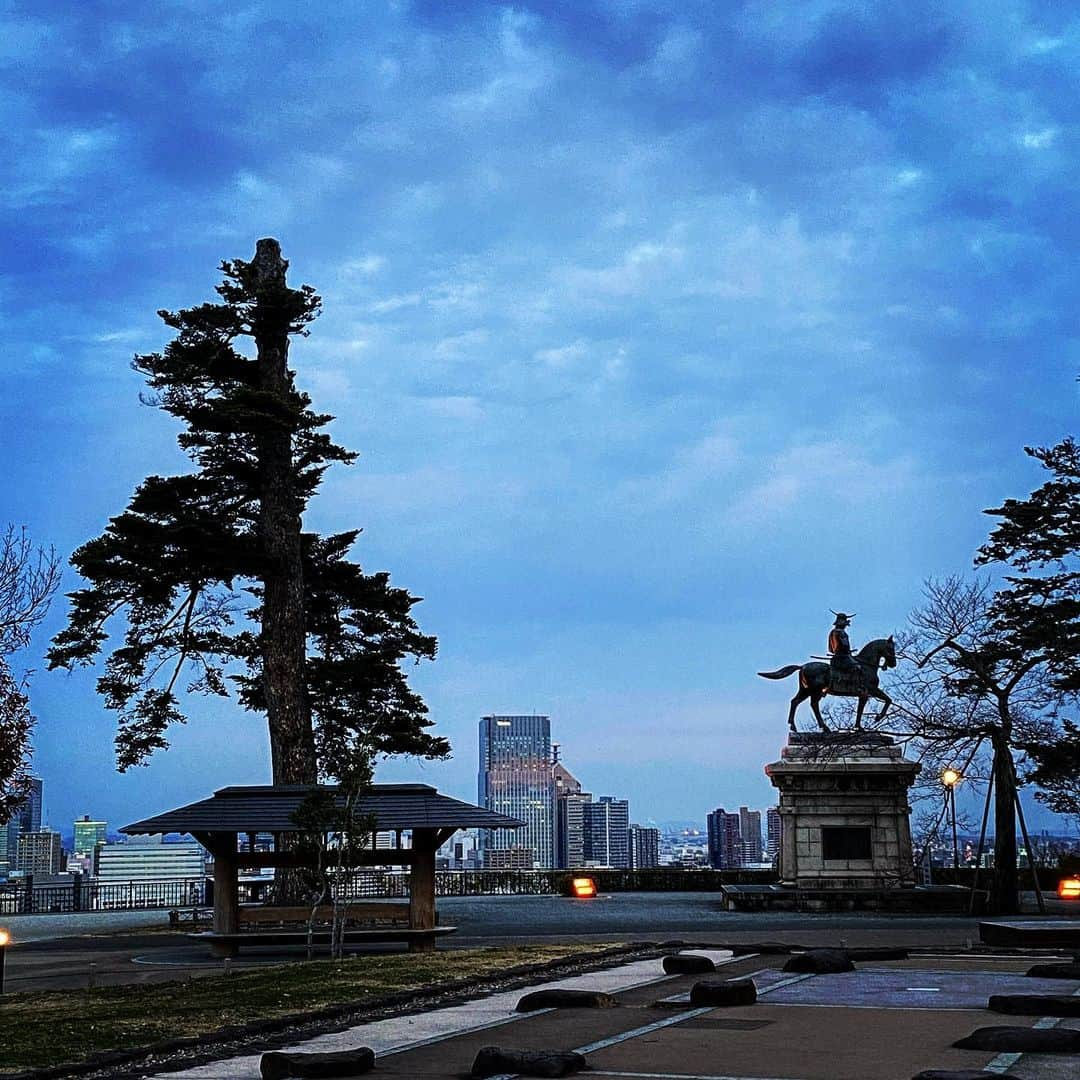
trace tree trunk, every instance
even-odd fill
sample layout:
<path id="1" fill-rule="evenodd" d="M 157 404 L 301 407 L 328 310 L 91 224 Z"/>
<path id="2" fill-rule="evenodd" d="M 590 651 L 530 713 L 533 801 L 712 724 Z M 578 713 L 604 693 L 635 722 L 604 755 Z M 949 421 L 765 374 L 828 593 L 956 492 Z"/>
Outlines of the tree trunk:
<path id="1" fill-rule="evenodd" d="M 993 761 L 995 812 L 994 872 L 990 904 L 990 912 L 999 916 L 1019 913 L 1019 883 L 1017 859 L 1015 802 L 1016 787 L 1010 749 L 1006 738 L 1000 729 L 995 729 L 991 737 L 994 752 Z"/>
<path id="2" fill-rule="evenodd" d="M 263 690 L 266 704 L 275 784 L 315 784 L 317 775 L 311 712 L 306 689 L 305 667 L 306 645 L 301 529 L 302 500 L 297 490 L 290 425 L 268 423 L 259 437 L 260 503 L 259 528 L 265 562 L 261 637 Z M 254 326 L 260 389 L 287 407 L 294 392 L 288 366 L 289 320 L 282 308 L 287 264 L 275 239 L 259 239 L 254 260 L 256 303 Z"/>

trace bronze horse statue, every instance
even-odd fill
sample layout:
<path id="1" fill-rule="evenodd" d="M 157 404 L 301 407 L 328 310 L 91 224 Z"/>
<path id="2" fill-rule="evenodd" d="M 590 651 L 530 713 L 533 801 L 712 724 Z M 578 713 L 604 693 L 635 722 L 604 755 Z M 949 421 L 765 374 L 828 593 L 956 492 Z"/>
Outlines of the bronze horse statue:
<path id="1" fill-rule="evenodd" d="M 871 697 L 885 703 L 877 718 L 881 720 L 893 701 L 879 688 L 878 670 L 896 667 L 896 655 L 892 635 L 886 639 L 875 639 L 864 646 L 853 658 L 861 671 L 861 677 L 857 681 L 857 687 L 834 690 L 830 687 L 831 668 L 829 662 L 812 662 L 801 665 L 789 665 L 772 672 L 758 672 L 761 677 L 776 680 L 783 679 L 799 671 L 799 691 L 791 701 L 788 722 L 790 730 L 796 731 L 795 715 L 798 705 L 808 698 L 820 728 L 824 731 L 830 730 L 821 715 L 819 705 L 821 698 L 830 692 L 835 696 L 858 697 L 855 728 L 860 730 L 864 708 Z"/>

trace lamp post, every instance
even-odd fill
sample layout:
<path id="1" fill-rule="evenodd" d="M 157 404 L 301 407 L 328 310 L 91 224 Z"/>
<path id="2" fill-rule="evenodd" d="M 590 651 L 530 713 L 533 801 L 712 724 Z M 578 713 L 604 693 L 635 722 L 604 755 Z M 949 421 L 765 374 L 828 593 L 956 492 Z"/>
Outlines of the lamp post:
<path id="1" fill-rule="evenodd" d="M 0 929 L 0 996 L 4 991 L 7 946 L 10 940 L 10 935 L 8 931 L 4 929 Z"/>
<path id="2" fill-rule="evenodd" d="M 957 770 L 950 767 L 942 771 L 940 779 L 945 788 L 947 802 L 949 807 L 952 833 L 953 863 L 954 874 L 958 873 L 959 867 L 958 842 L 955 801 L 955 787 L 962 779 L 962 774 Z"/>

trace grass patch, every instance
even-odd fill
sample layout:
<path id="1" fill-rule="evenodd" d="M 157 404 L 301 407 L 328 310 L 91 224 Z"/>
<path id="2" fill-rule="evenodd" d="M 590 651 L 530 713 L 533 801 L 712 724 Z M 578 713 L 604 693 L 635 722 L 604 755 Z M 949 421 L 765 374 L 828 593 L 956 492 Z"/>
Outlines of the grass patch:
<path id="1" fill-rule="evenodd" d="M 310 1014 L 334 1006 L 357 1006 L 394 992 L 424 989 L 466 978 L 499 976 L 512 967 L 567 958 L 612 947 L 583 944 L 554 944 L 442 951 L 426 954 L 366 954 L 338 961 L 323 960 L 238 971 L 228 976 L 205 976 L 181 982 L 11 994 L 0 998 L 0 1071 L 76 1063 L 100 1051 L 138 1048 L 169 1039 L 204 1035 L 252 1021 Z"/>

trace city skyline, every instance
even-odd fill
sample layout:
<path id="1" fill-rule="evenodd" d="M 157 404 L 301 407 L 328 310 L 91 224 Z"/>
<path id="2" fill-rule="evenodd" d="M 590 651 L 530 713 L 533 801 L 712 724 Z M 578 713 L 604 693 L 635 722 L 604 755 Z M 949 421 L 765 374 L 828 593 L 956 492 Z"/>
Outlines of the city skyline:
<path id="1" fill-rule="evenodd" d="M 241 32 L 214 6 L 172 7 L 119 11 L 39 3 L 4 74 L 13 150 L 3 158 L 7 348 L 0 445 L 9 468 L 4 516 L 65 557 L 104 527 L 143 476 L 183 469 L 173 423 L 138 400 L 145 387 L 129 360 L 169 340 L 155 312 L 209 300 L 221 259 L 250 258 L 258 237 L 278 235 L 295 282 L 311 282 L 326 311 L 291 355 L 299 383 L 359 462 L 331 473 L 308 518 L 318 530 L 362 528 L 358 559 L 424 599 L 414 613 L 440 641 L 439 659 L 410 675 L 456 757 L 438 764 L 401 760 L 379 765 L 380 781 L 422 780 L 463 798 L 473 793 L 472 728 L 481 710 L 542 710 L 561 719 L 566 753 L 600 791 L 625 791 L 655 819 L 700 819 L 721 791 L 733 805 L 766 806 L 769 788 L 761 770 L 783 741 L 786 695 L 753 674 L 822 652 L 832 609 L 857 612 L 853 644 L 900 629 L 927 576 L 968 571 L 990 524 L 981 512 L 1042 482 L 1022 446 L 1057 443 L 1075 424 L 1075 156 L 1069 100 L 1078 46 L 1065 12 L 999 1 L 941 11 L 923 4 L 861 10 L 585 3 L 561 14 L 541 5 L 372 5 L 343 16 L 252 4 Z M 118 823 L 271 775 L 265 725 L 232 700 L 199 700 L 148 768 L 114 774 L 115 720 L 93 690 L 101 669 L 46 673 L 40 657 L 65 618 L 60 599 L 18 665 L 33 669 L 37 772 L 51 778 L 49 817 L 66 823 L 89 810 Z M 1062 826 L 1024 794 L 1033 828 Z"/>

